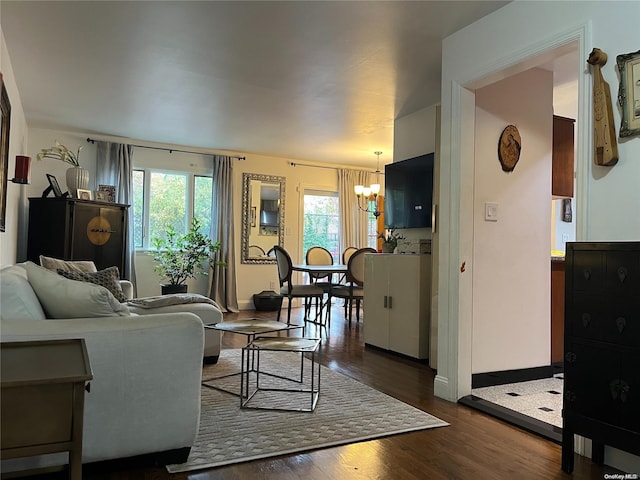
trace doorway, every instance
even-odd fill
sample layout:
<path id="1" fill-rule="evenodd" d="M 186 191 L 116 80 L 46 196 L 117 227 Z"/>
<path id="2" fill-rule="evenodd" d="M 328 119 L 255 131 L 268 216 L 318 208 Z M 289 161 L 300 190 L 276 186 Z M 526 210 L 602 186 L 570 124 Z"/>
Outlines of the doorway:
<path id="1" fill-rule="evenodd" d="M 562 365 L 555 369 L 551 360 L 551 257 L 564 251 L 564 243 L 575 240 L 575 215 L 567 225 L 558 225 L 563 213 L 556 205 L 563 202 L 551 196 L 551 140 L 549 136 L 554 115 L 577 118 L 579 67 L 577 41 L 569 52 L 564 48 L 551 60 L 475 91 L 476 116 L 475 139 L 473 254 L 474 258 L 472 314 L 471 395 L 462 402 L 556 441 L 560 441 L 562 398 Z M 492 155 L 493 144 L 485 138 L 500 125 L 509 123 L 514 122 L 522 133 L 522 163 L 511 172 L 500 172 Z M 536 104 L 536 100 L 517 100 L 522 91 L 535 98 L 549 100 L 554 106 Z M 488 219 L 481 214 L 488 203 L 498 210 L 498 219 Z M 546 134 L 543 145 L 536 145 L 535 139 Z"/>

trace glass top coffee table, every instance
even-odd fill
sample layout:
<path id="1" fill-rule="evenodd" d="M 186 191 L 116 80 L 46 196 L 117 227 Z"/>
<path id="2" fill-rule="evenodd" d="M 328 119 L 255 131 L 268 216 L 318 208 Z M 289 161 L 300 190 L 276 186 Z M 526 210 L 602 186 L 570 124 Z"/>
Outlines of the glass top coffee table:
<path id="1" fill-rule="evenodd" d="M 247 336 L 247 345 L 251 344 L 255 339 L 257 335 L 262 335 L 284 331 L 290 331 L 296 329 L 303 329 L 303 337 L 304 335 L 304 325 L 292 325 L 273 320 L 250 318 L 251 319 L 233 320 L 225 321 L 212 325 L 204 325 L 204 327 L 221 331 L 226 332 L 243 335 Z M 240 397 L 240 393 L 215 385 L 214 382 L 229 377 L 241 375 L 241 371 L 235 373 L 209 378 L 202 380 L 202 385 L 214 389 L 235 395 Z M 255 361 L 252 354 L 250 371 L 255 371 Z"/>

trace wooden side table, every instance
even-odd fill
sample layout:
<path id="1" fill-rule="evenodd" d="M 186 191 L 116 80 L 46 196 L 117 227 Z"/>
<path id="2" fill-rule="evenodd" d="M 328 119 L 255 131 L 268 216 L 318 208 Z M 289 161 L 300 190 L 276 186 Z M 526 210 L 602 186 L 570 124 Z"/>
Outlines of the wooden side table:
<path id="1" fill-rule="evenodd" d="M 66 339 L 62 340 L 12 342 L 0 343 L 1 365 L 1 432 L 2 440 L 0 458 L 5 459 L 32 456 L 69 451 L 69 478 L 81 480 L 84 391 L 89 389 L 87 382 L 93 378 L 84 339 Z"/>

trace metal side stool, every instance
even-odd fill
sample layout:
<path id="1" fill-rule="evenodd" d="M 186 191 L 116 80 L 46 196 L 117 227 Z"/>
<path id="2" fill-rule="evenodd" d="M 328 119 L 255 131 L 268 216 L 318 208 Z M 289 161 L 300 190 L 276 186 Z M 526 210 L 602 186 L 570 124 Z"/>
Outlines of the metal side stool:
<path id="1" fill-rule="evenodd" d="M 241 392 L 241 408 L 311 412 L 315 411 L 320 391 L 320 368 L 318 349 L 321 342 L 320 338 L 280 337 L 258 337 L 242 349 Z M 274 379 L 273 375 L 265 374 L 261 369 L 261 352 L 291 352 L 300 354 L 300 365 L 299 374 L 292 377 L 282 375 Z M 310 372 L 305 376 L 305 357 L 310 359 Z M 255 369 L 250 368 L 255 357 Z M 253 370 L 255 374 L 252 381 L 251 374 Z"/>

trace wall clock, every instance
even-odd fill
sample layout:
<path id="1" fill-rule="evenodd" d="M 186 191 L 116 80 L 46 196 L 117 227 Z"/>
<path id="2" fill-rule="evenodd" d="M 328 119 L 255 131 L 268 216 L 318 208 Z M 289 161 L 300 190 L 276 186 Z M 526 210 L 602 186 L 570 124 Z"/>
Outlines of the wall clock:
<path id="1" fill-rule="evenodd" d="M 498 155 L 503 171 L 512 172 L 519 159 L 521 148 L 521 137 L 516 126 L 512 125 L 507 125 L 500 136 L 498 147 Z"/>

